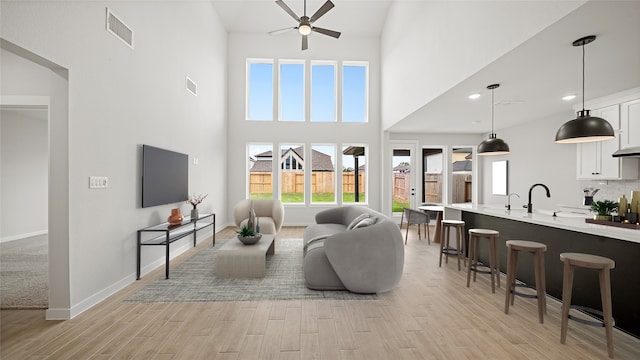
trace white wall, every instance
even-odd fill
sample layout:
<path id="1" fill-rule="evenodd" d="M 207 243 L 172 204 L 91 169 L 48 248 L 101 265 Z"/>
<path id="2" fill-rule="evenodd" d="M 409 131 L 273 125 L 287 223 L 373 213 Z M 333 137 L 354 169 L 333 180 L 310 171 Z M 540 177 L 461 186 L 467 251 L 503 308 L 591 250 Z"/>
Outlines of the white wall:
<path id="1" fill-rule="evenodd" d="M 229 34 L 229 56 L 228 61 L 229 91 L 229 149 L 228 196 L 230 207 L 227 214 L 231 215 L 232 206 L 240 200 L 246 198 L 246 146 L 247 142 L 258 143 L 274 143 L 274 149 L 278 149 L 280 143 L 302 143 L 309 155 L 311 143 L 333 143 L 342 148 L 342 144 L 366 143 L 369 147 L 367 170 L 369 178 L 367 200 L 370 207 L 380 210 L 380 163 L 381 146 L 379 105 L 380 101 L 380 85 L 379 40 L 376 38 L 363 37 L 361 38 L 345 37 L 338 40 L 321 35 L 315 34 L 309 38 L 309 50 L 302 52 L 300 48 L 300 36 L 295 33 L 289 33 L 278 36 L 237 34 Z M 344 61 L 369 61 L 369 124 L 339 123 L 311 123 L 257 122 L 245 120 L 245 71 L 247 58 L 315 60 L 327 60 Z M 304 206 L 295 204 L 285 206 L 285 225 L 304 225 L 313 222 L 315 213 L 328 205 L 316 205 Z M 306 193 L 310 194 L 309 176 L 307 176 Z M 305 82 L 309 84 L 308 70 Z"/>
<path id="2" fill-rule="evenodd" d="M 586 2 L 584 1 L 394 1 L 391 6 L 386 20 L 381 42 L 382 76 L 382 110 L 383 130 L 388 128 L 494 61 Z M 472 29 L 465 32 L 459 29 Z"/>
<path id="3" fill-rule="evenodd" d="M 506 196 L 492 195 L 491 190 L 492 162 L 498 160 L 508 160 L 508 191 L 518 193 L 520 198 L 512 197 L 512 207 L 521 208 L 523 204 L 527 204 L 528 190 L 534 183 L 542 183 L 548 186 L 552 197 L 548 199 L 543 188 L 535 188 L 532 193 L 532 201 L 534 208 L 551 210 L 556 209 L 558 204 L 580 204 L 582 200 L 582 189 L 579 182 L 576 178 L 576 146 L 569 144 L 558 144 L 554 142 L 556 132 L 563 122 L 575 116 L 569 108 L 566 112 L 547 119 L 542 119 L 522 125 L 499 130 L 498 137 L 507 142 L 510 148 L 510 154 L 502 156 L 490 156 L 482 157 L 481 161 L 483 182 L 483 203 L 503 205 L 507 203 Z"/>
<path id="4" fill-rule="evenodd" d="M 16 110 L 2 109 L 0 113 L 0 169 L 1 181 L 0 198 L 2 198 L 0 214 L 0 242 L 19 239 L 39 234 L 46 234 L 48 227 L 48 110 Z"/>
<path id="5" fill-rule="evenodd" d="M 68 159 L 52 159 L 51 168 L 68 168 L 69 213 L 62 209 L 62 215 L 68 219 L 69 299 L 50 302 L 50 314 L 73 316 L 135 280 L 136 230 L 165 220 L 172 207 L 190 208 L 184 203 L 140 209 L 140 144 L 149 144 L 182 152 L 199 158 L 199 165 L 190 167 L 190 192 L 210 194 L 200 211 L 217 212 L 220 224 L 225 222 L 226 165 L 226 34 L 211 4 L 207 2 L 82 2 L 52 1 L 48 2 L 2 2 L 2 38 L 67 68 L 69 73 Z M 105 30 L 105 7 L 110 8 L 122 21 L 134 30 L 134 50 L 128 47 Z M 143 249 L 143 268 L 147 270 L 163 263 L 163 249 Z M 88 176 L 109 176 L 110 188 L 101 190 L 88 189 Z M 197 98 L 185 91 L 185 75 L 199 84 Z M 173 246 L 178 252 L 189 246 L 189 239 L 184 239 Z M 53 132 L 52 137 L 67 136 Z"/>

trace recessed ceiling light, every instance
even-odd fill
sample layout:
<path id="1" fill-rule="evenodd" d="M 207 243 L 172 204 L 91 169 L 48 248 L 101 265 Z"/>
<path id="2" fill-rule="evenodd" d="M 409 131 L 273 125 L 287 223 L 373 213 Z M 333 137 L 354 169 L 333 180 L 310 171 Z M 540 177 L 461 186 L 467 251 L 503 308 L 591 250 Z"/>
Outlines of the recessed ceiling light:
<path id="1" fill-rule="evenodd" d="M 474 125 L 480 124 L 480 121 L 472 121 L 471 124 Z"/>
<path id="2" fill-rule="evenodd" d="M 568 101 L 572 100 L 576 98 L 576 95 L 574 94 L 570 94 L 572 95 L 567 95 L 561 98 L 563 99 L 561 100 Z"/>
<path id="3" fill-rule="evenodd" d="M 476 93 L 469 95 L 468 98 L 473 100 L 477 99 L 482 96 L 481 95 L 480 93 Z"/>

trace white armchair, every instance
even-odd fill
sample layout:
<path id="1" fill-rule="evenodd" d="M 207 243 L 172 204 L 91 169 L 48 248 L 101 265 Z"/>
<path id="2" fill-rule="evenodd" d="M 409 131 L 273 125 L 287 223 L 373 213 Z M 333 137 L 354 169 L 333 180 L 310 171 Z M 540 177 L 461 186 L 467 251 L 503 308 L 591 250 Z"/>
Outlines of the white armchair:
<path id="1" fill-rule="evenodd" d="M 237 203 L 234 208 L 234 219 L 236 226 L 240 227 L 246 224 L 251 210 L 255 211 L 255 215 L 260 226 L 260 232 L 264 234 L 271 234 L 276 235 L 282 226 L 284 218 L 284 208 L 281 202 L 276 199 L 262 199 L 258 200 L 244 199 Z"/>

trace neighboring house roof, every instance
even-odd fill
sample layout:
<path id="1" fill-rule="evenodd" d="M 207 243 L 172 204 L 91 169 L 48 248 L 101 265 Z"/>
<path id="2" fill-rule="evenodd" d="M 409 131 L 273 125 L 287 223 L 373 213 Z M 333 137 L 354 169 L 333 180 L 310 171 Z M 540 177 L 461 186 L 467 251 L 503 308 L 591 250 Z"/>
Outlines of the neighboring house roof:
<path id="1" fill-rule="evenodd" d="M 452 171 L 455 172 L 468 171 L 472 171 L 472 161 L 466 160 L 464 161 L 456 161 L 453 163 L 453 167 Z"/>
<path id="2" fill-rule="evenodd" d="M 393 168 L 394 173 L 395 172 L 406 173 L 410 172 L 410 166 L 406 165 L 398 165 Z"/>
<path id="3" fill-rule="evenodd" d="M 312 171 L 333 171 L 335 170 L 330 156 L 321 152 L 312 149 Z M 250 170 L 252 172 L 272 172 L 272 163 L 273 155 L 272 151 L 267 151 L 262 153 L 255 155 L 256 160 Z M 290 148 L 282 151 L 281 158 L 290 152 L 295 153 L 299 158 L 304 160 L 304 154 L 302 146 L 295 148 Z"/>

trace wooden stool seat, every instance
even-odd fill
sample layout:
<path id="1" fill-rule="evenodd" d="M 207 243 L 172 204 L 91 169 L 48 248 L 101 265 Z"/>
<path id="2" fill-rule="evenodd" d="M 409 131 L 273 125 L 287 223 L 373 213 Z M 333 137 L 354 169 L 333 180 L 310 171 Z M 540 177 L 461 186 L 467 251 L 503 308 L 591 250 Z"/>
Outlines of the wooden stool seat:
<path id="1" fill-rule="evenodd" d="M 612 315 L 610 270 L 616 266 L 614 260 L 608 258 L 595 255 L 579 253 L 560 253 L 560 260 L 564 263 L 563 282 L 562 308 L 561 329 L 561 343 L 565 344 L 569 318 L 586 324 L 605 327 L 608 355 L 612 359 L 614 355 L 613 338 L 613 325 L 614 321 Z M 598 271 L 602 306 L 602 312 L 581 306 L 571 305 L 574 269 L 576 267 L 591 269 Z M 589 313 L 599 314 L 603 317 L 603 322 L 588 321 L 572 317 L 569 313 L 570 308 L 577 308 Z"/>
<path id="2" fill-rule="evenodd" d="M 515 295 L 530 298 L 536 298 L 538 307 L 539 322 L 543 323 L 543 316 L 546 312 L 546 293 L 544 261 L 544 253 L 546 252 L 547 246 L 541 243 L 521 240 L 510 240 L 505 243 L 508 249 L 507 258 L 508 263 L 507 268 L 507 283 L 505 295 L 505 314 L 508 314 L 509 309 L 509 305 L 514 305 Z M 531 295 L 518 292 L 515 289 L 516 286 L 530 286 L 516 284 L 517 260 L 519 251 L 530 252 L 533 256 L 535 285 L 536 295 Z"/>
<path id="3" fill-rule="evenodd" d="M 500 283 L 499 260 L 497 248 L 497 240 L 499 236 L 499 231 L 488 229 L 469 229 L 469 246 L 468 250 L 469 258 L 469 264 L 467 268 L 467 287 L 470 287 L 470 282 L 471 272 L 474 272 L 473 280 L 476 281 L 476 275 L 478 272 L 491 274 L 491 279 L 492 293 L 495 293 L 495 283 L 497 278 L 497 286 L 500 287 Z M 480 238 L 485 238 L 489 240 L 489 253 L 490 257 L 489 262 L 489 271 L 482 271 L 477 269 L 478 266 L 487 266 L 485 265 L 478 265 L 478 243 Z"/>
<path id="4" fill-rule="evenodd" d="M 466 267 L 466 257 L 464 259 L 466 243 L 464 237 L 463 239 L 464 233 L 465 222 L 458 220 L 442 220 L 441 223 L 440 249 L 439 262 L 439 267 L 441 267 L 443 254 L 445 257 L 445 263 L 448 263 L 448 259 L 449 255 L 453 255 L 457 256 L 458 264 L 458 270 L 461 271 L 461 256 Z M 451 228 L 455 229 L 456 244 L 456 248 L 451 248 L 449 242 Z"/>

